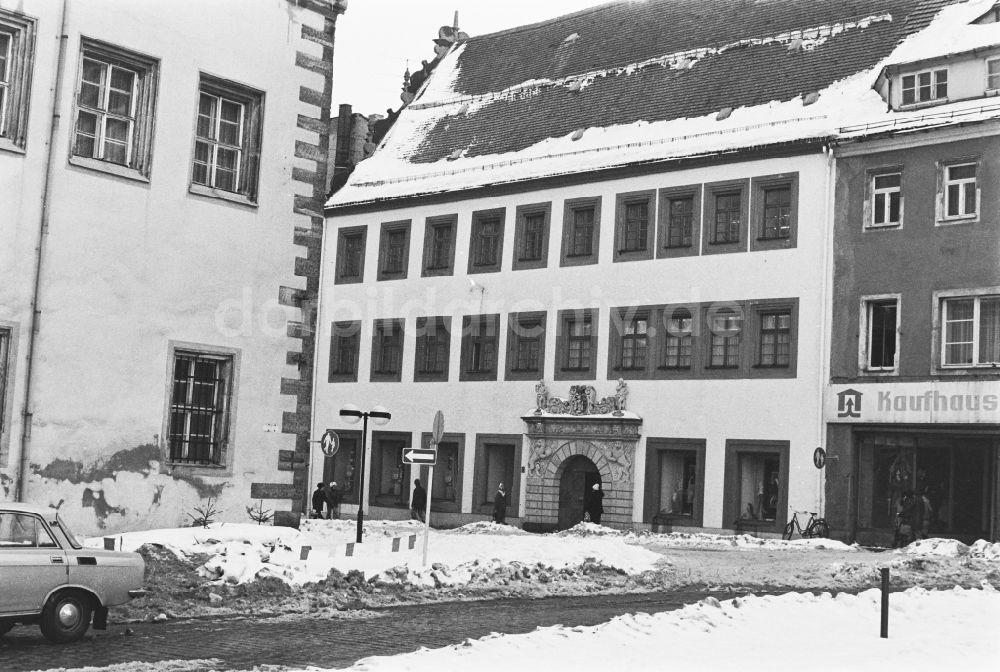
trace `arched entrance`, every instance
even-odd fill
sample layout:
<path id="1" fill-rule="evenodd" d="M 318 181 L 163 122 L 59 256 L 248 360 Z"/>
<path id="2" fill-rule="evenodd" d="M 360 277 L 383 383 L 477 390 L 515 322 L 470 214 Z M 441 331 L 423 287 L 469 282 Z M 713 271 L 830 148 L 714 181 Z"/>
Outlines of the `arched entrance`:
<path id="1" fill-rule="evenodd" d="M 601 482 L 601 476 L 597 466 L 593 461 L 582 455 L 576 455 L 567 459 L 562 466 L 562 473 L 559 483 L 559 502 L 558 525 L 559 529 L 569 529 L 583 520 L 584 514 L 583 508 L 585 493 L 595 484 Z"/>

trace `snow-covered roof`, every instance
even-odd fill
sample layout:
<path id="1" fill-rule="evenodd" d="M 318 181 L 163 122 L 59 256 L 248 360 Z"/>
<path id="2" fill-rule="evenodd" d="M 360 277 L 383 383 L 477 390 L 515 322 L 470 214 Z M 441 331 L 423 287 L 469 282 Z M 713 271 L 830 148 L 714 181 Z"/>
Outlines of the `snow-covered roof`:
<path id="1" fill-rule="evenodd" d="M 993 5 L 989 0 L 648 0 L 641 2 L 615 2 L 541 23 L 469 39 L 446 56 L 412 104 L 404 110 L 376 154 L 359 165 L 345 187 L 332 196 L 327 207 L 362 204 L 651 162 L 732 152 L 751 148 L 830 139 L 843 127 L 887 119 L 886 104 L 871 86 L 885 66 L 926 50 L 929 41 L 935 50 L 960 47 L 967 25 Z M 974 27 L 990 33 L 1000 43 L 997 24 Z"/>

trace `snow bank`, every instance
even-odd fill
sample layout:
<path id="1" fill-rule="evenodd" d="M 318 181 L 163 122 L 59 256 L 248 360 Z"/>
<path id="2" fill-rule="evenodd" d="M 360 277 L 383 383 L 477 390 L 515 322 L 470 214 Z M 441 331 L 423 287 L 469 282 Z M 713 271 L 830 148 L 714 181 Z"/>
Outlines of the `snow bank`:
<path id="1" fill-rule="evenodd" d="M 949 557 L 958 557 L 967 556 L 995 561 L 1000 560 L 1000 543 L 991 543 L 984 540 L 977 540 L 972 546 L 968 546 L 956 540 L 951 539 L 931 538 L 914 541 L 906 547 L 894 550 L 896 554 L 919 555 L 929 555 Z"/>
<path id="2" fill-rule="evenodd" d="M 545 627 L 523 635 L 493 635 L 448 647 L 395 656 L 365 658 L 346 670 L 387 671 L 475 670 L 482 672 L 545 668 L 549 670 L 611 669 L 666 669 L 681 670 L 737 670 L 747 672 L 792 668 L 800 671 L 841 670 L 882 672 L 887 669 L 917 670 L 994 669 L 1000 654 L 1000 642 L 994 632 L 1000 617 L 1000 594 L 991 588 L 980 590 L 961 589 L 933 592 L 917 588 L 891 595 L 888 639 L 879 638 L 880 595 L 877 590 L 834 596 L 792 593 L 776 596 L 738 598 L 721 602 L 712 597 L 674 612 L 626 615 L 593 627 Z"/>

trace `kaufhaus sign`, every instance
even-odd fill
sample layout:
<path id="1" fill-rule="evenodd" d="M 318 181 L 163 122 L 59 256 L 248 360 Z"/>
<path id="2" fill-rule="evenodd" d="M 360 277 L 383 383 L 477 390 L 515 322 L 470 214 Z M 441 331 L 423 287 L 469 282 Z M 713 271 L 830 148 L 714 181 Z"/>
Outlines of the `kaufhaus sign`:
<path id="1" fill-rule="evenodd" d="M 1000 424 L 1000 381 L 937 382 L 929 381 L 917 383 L 859 383 L 828 386 L 825 402 L 825 417 L 827 422 L 842 423 L 981 423 Z"/>

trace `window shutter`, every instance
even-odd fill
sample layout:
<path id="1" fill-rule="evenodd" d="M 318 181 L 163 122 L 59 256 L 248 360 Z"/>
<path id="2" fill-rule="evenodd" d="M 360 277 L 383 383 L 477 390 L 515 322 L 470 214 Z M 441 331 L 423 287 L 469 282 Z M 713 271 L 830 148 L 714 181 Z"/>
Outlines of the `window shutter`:
<path id="1" fill-rule="evenodd" d="M 219 454 L 215 456 L 217 464 L 223 465 L 227 462 L 232 462 L 229 453 L 229 446 L 231 419 L 231 404 L 234 381 L 233 358 L 228 358 L 221 363 L 220 370 L 223 387 L 219 411 L 217 415 L 219 443 Z"/>
<path id="2" fill-rule="evenodd" d="M 262 137 L 263 94 L 260 99 L 246 101 L 250 116 L 249 133 L 249 138 L 244 140 L 245 146 L 246 165 L 244 173 L 244 180 L 243 191 L 251 201 L 256 202 L 258 194 L 259 171 Z"/>

